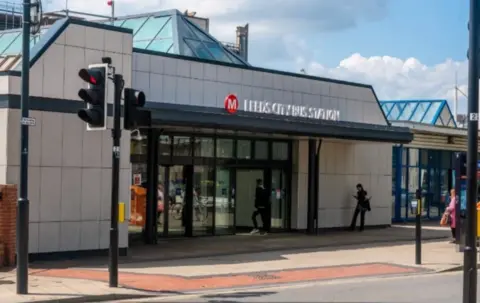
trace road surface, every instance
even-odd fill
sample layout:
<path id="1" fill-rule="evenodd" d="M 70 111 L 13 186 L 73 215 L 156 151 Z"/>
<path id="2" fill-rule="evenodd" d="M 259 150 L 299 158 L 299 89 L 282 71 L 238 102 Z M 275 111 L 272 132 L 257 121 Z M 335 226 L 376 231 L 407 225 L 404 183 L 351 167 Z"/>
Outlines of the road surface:
<path id="1" fill-rule="evenodd" d="M 220 302 L 232 303 L 237 302 L 323 302 L 354 303 L 358 302 L 367 303 L 407 303 L 416 302 L 420 303 L 427 302 L 443 303 L 462 302 L 462 291 L 463 275 L 461 271 L 453 273 L 414 275 L 397 277 L 343 280 L 286 285 L 267 288 L 219 292 L 200 295 L 180 296 L 172 296 L 153 299 L 144 302 L 207 302 L 211 303 Z"/>

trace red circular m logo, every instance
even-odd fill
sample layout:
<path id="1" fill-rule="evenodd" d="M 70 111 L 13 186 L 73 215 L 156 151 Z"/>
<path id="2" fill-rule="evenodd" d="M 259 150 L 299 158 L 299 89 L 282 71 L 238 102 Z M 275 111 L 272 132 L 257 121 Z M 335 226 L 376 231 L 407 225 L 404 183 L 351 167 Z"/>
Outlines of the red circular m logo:
<path id="1" fill-rule="evenodd" d="M 237 112 L 239 104 L 237 97 L 233 94 L 229 94 L 225 99 L 224 104 L 226 111 L 231 114 Z"/>

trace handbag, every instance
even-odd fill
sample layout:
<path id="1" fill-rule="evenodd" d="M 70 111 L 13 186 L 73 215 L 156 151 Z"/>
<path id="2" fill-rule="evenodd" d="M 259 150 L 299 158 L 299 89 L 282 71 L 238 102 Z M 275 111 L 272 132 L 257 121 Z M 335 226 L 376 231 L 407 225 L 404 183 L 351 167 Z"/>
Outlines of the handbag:
<path id="1" fill-rule="evenodd" d="M 371 211 L 371 207 L 370 202 L 371 196 L 370 198 L 366 198 L 362 203 L 359 203 L 360 209 L 364 211 Z"/>
<path id="2" fill-rule="evenodd" d="M 449 226 L 451 223 L 451 218 L 449 213 L 445 212 L 442 216 L 441 220 L 440 221 L 440 225 L 443 226 Z"/>

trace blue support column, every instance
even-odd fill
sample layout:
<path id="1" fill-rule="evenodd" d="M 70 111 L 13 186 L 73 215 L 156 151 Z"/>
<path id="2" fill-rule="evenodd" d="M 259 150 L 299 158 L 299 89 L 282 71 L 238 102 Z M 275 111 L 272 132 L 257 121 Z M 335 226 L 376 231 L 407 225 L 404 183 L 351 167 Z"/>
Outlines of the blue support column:
<path id="1" fill-rule="evenodd" d="M 403 146 L 401 145 L 399 146 L 394 148 L 394 152 L 396 153 L 396 158 L 397 160 L 395 164 L 395 172 L 396 174 L 395 179 L 396 181 L 394 185 L 395 187 L 395 216 L 394 220 L 395 222 L 399 222 L 403 220 L 401 217 L 401 195 L 402 173 L 402 158 L 404 150 Z"/>

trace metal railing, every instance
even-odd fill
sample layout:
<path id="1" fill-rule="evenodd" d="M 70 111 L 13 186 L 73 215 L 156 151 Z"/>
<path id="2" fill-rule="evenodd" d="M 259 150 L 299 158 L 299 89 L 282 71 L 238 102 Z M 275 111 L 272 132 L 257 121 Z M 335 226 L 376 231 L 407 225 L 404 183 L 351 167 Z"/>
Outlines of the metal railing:
<path id="1" fill-rule="evenodd" d="M 221 42 L 223 45 L 224 46 L 231 51 L 237 53 L 235 54 L 239 54 L 240 53 L 240 49 L 239 48 L 236 44 L 228 42 Z"/>
<path id="2" fill-rule="evenodd" d="M 22 20 L 23 4 L 19 1 L 0 1 L 0 30 L 4 30 L 15 29 L 21 28 L 23 23 Z"/>

